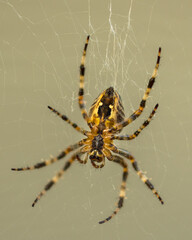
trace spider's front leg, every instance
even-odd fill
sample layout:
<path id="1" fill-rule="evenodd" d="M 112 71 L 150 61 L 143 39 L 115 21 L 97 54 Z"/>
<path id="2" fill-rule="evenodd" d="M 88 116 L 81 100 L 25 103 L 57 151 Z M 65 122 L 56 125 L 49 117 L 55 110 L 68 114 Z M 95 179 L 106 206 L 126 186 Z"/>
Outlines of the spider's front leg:
<path id="1" fill-rule="evenodd" d="M 19 171 L 32 170 L 41 168 L 47 166 L 56 162 L 62 159 L 63 158 L 71 152 L 77 149 L 81 146 L 86 142 L 86 139 L 82 140 L 75 144 L 71 145 L 64 150 L 56 157 L 54 157 L 50 159 L 34 164 L 36 165 L 30 166 L 29 166 L 21 168 L 11 168 L 11 170 L 15 171 Z"/>
<path id="2" fill-rule="evenodd" d="M 80 157 L 83 153 L 80 152 L 80 149 L 77 153 L 73 154 L 70 158 L 65 164 L 63 168 L 46 184 L 44 188 L 38 195 L 34 201 L 32 205 L 33 208 L 35 205 L 46 192 L 55 184 L 56 184 L 63 175 L 64 173 L 72 164 L 77 158 L 77 156 Z"/>
<path id="3" fill-rule="evenodd" d="M 154 187 L 152 183 L 149 181 L 148 177 L 143 174 L 143 173 L 139 168 L 137 162 L 131 154 L 127 151 L 123 149 L 119 149 L 114 146 L 110 149 L 117 154 L 121 155 L 121 156 L 125 157 L 130 160 L 134 169 L 137 173 L 137 174 L 140 178 L 153 193 L 159 200 L 162 203 L 160 204 L 164 204 L 164 202 L 157 191 Z"/>
<path id="4" fill-rule="evenodd" d="M 122 157 L 118 156 L 113 156 L 112 154 L 112 158 L 108 159 L 111 161 L 115 162 L 119 164 L 123 167 L 123 173 L 121 187 L 120 189 L 119 200 L 117 204 L 117 207 L 113 213 L 113 214 L 108 217 L 104 220 L 100 221 L 99 224 L 102 224 L 108 221 L 112 218 L 119 212 L 120 208 L 122 208 L 125 196 L 126 186 L 126 182 L 128 175 L 128 166 L 127 164 Z"/>

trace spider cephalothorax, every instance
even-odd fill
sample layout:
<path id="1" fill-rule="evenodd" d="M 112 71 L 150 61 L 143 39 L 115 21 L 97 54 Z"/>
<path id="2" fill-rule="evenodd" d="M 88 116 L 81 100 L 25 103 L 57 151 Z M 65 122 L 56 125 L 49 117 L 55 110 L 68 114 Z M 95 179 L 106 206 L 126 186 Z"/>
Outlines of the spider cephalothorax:
<path id="1" fill-rule="evenodd" d="M 91 143 L 92 147 L 91 150 L 89 154 L 89 158 L 94 162 L 98 162 L 99 163 L 104 161 L 104 155 L 102 153 L 104 143 L 103 138 L 99 133 L 98 135 L 96 135 L 93 139 Z"/>
<path id="2" fill-rule="evenodd" d="M 102 134 L 99 134 L 95 136 L 92 141 L 92 150 L 96 150 L 100 152 L 102 151 L 104 143 L 103 138 L 101 135 Z"/>
<path id="3" fill-rule="evenodd" d="M 41 168 L 60 160 L 73 151 L 77 150 L 68 160 L 63 167 L 48 183 L 33 202 L 32 206 L 34 206 L 37 202 L 59 179 L 75 160 L 79 161 L 79 163 L 83 164 L 87 163 L 88 159 L 89 158 L 94 168 L 100 168 L 104 167 L 106 158 L 110 161 L 119 164 L 123 169 L 122 183 L 120 189 L 119 200 L 113 214 L 104 220 L 99 222 L 101 224 L 106 222 L 116 215 L 122 206 L 125 198 L 126 182 L 128 175 L 128 167 L 125 159 L 129 159 L 137 174 L 140 178 L 159 200 L 163 204 L 164 202 L 152 184 L 139 168 L 137 162 L 131 154 L 127 151 L 116 147 L 113 142 L 115 140 L 131 140 L 137 137 L 140 133 L 150 122 L 158 107 L 158 103 L 156 105 L 146 121 L 131 135 L 118 135 L 124 127 L 128 125 L 141 115 L 145 106 L 148 96 L 156 78 L 160 60 L 161 48 L 159 50 L 156 65 L 138 109 L 129 117 L 125 118 L 124 110 L 120 96 L 112 87 L 109 88 L 104 91 L 97 97 L 92 105 L 88 114 L 85 108 L 84 95 L 84 90 L 85 58 L 89 39 L 88 35 L 84 48 L 83 55 L 81 59 L 80 72 L 79 105 L 83 117 L 87 123 L 91 131 L 87 131 L 80 127 L 75 123 L 71 122 L 66 115 L 61 114 L 50 106 L 48 108 L 69 124 L 76 130 L 87 137 L 76 143 L 71 145 L 61 152 L 58 156 L 34 165 L 34 166 L 22 168 L 12 168 L 12 170 L 19 171 L 36 169 Z M 84 160 L 80 159 L 84 154 L 85 156 Z"/>

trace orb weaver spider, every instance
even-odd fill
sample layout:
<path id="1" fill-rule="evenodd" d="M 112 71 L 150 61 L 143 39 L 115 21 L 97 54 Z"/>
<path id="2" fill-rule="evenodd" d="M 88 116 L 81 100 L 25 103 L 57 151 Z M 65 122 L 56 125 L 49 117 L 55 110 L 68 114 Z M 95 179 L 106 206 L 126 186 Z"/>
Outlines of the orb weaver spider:
<path id="1" fill-rule="evenodd" d="M 155 81 L 160 61 L 161 48 L 159 48 L 156 65 L 138 109 L 126 119 L 125 116 L 121 98 L 117 91 L 116 92 L 112 86 L 102 92 L 95 100 L 90 109 L 88 114 L 85 108 L 84 95 L 84 84 L 85 66 L 84 66 L 87 48 L 88 47 L 89 35 L 87 38 L 81 60 L 80 71 L 80 84 L 78 101 L 82 116 L 90 128 L 90 132 L 85 130 L 74 123 L 65 115 L 60 114 L 58 111 L 49 106 L 47 107 L 62 119 L 68 123 L 77 131 L 86 136 L 84 139 L 68 147 L 57 156 L 34 165 L 35 166 L 20 168 L 11 168 L 15 171 L 20 171 L 38 169 L 59 161 L 73 151 L 76 150 L 65 164 L 63 168 L 50 180 L 34 201 L 32 205 L 34 207 L 37 202 L 61 177 L 64 173 L 72 164 L 76 160 L 82 164 L 86 164 L 89 158 L 94 168 L 102 168 L 105 164 L 105 158 L 120 165 L 123 169 L 122 183 L 120 189 L 119 200 L 116 208 L 112 214 L 104 220 L 98 222 L 101 224 L 106 222 L 116 215 L 122 206 L 124 201 L 126 188 L 126 182 L 128 175 L 128 166 L 125 160 L 125 158 L 129 160 L 137 174 L 140 178 L 159 200 L 163 205 L 164 202 L 150 181 L 139 168 L 135 158 L 127 151 L 116 147 L 113 142 L 115 140 L 131 140 L 136 138 L 144 128 L 148 126 L 158 107 L 158 103 L 156 105 L 146 121 L 131 135 L 118 135 L 121 131 L 121 130 L 139 117 L 145 108 L 146 101 Z M 84 161 L 80 158 L 85 154 Z"/>

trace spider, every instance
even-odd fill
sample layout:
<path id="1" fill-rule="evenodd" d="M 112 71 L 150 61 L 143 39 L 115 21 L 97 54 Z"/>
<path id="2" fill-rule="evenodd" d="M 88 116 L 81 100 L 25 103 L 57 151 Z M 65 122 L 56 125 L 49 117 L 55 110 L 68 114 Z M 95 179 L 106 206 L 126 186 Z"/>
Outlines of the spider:
<path id="1" fill-rule="evenodd" d="M 115 140 L 131 140 L 136 138 L 144 128 L 148 126 L 158 107 L 158 103 L 156 105 L 146 121 L 131 135 L 118 135 L 122 129 L 138 118 L 142 113 L 145 107 L 146 101 L 155 81 L 160 61 L 161 48 L 159 48 L 156 64 L 152 75 L 148 83 L 147 88 L 141 101 L 138 109 L 127 118 L 125 116 L 121 98 L 117 91 L 116 92 L 112 86 L 102 92 L 95 100 L 87 114 L 84 99 L 84 90 L 85 60 L 89 39 L 88 35 L 85 44 L 80 66 L 80 84 L 78 98 L 79 106 L 83 117 L 90 129 L 90 131 L 85 130 L 74 123 L 65 115 L 60 114 L 57 110 L 49 106 L 47 107 L 62 119 L 69 124 L 77 131 L 84 135 L 85 138 L 74 144 L 69 146 L 60 153 L 57 157 L 53 157 L 48 160 L 38 163 L 33 166 L 21 168 L 12 168 L 13 171 L 18 171 L 38 169 L 47 166 L 60 160 L 76 149 L 76 151 L 66 162 L 64 166 L 45 186 L 34 201 L 32 205 L 34 207 L 38 201 L 61 177 L 68 168 L 72 165 L 75 160 L 82 164 L 86 164 L 89 158 L 94 168 L 104 168 L 106 158 L 110 161 L 119 164 L 123 169 L 122 181 L 120 189 L 119 198 L 115 211 L 108 217 L 98 223 L 102 224 L 108 221 L 116 215 L 122 207 L 124 202 L 126 187 L 126 182 L 128 175 L 128 166 L 125 159 L 129 159 L 133 167 L 137 174 L 140 178 L 159 200 L 163 205 L 164 203 L 158 192 L 156 190 L 153 185 L 139 168 L 136 160 L 128 151 L 116 147 L 113 142 Z M 86 157 L 82 160 L 83 155 Z"/>

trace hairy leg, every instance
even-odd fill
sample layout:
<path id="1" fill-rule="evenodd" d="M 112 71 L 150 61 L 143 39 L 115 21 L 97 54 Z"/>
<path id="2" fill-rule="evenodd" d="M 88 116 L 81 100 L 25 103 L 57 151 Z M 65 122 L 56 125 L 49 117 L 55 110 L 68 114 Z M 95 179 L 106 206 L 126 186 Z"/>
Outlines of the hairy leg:
<path id="1" fill-rule="evenodd" d="M 126 182 L 128 175 L 128 166 L 127 164 L 122 157 L 118 156 L 113 156 L 113 160 L 112 161 L 117 163 L 121 165 L 123 168 L 123 172 L 122 181 L 120 189 L 119 200 L 117 204 L 117 207 L 113 213 L 113 214 L 108 217 L 104 220 L 100 221 L 99 224 L 102 224 L 108 221 L 112 218 L 119 212 L 120 208 L 122 208 L 125 196 L 126 186 Z"/>
<path id="2" fill-rule="evenodd" d="M 32 205 L 33 208 L 35 205 L 46 192 L 51 189 L 51 188 L 54 184 L 58 182 L 58 181 L 64 173 L 71 165 L 75 160 L 77 156 L 76 152 L 75 154 L 73 154 L 71 158 L 67 161 L 62 169 L 47 183 L 43 190 L 39 193 L 37 197 L 34 201 Z"/>
<path id="3" fill-rule="evenodd" d="M 81 146 L 84 145 L 84 141 L 86 140 L 82 140 L 77 143 L 73 145 L 71 145 L 68 147 L 63 151 L 56 157 L 51 158 L 51 159 L 40 162 L 32 166 L 28 166 L 23 168 L 12 168 L 11 170 L 15 171 L 19 171 L 32 170 L 41 168 L 47 166 L 56 162 L 60 160 L 70 153 L 71 152 L 75 150 Z"/>
<path id="4" fill-rule="evenodd" d="M 131 140 L 136 138 L 141 132 L 144 128 L 148 126 L 151 121 L 151 120 L 155 113 L 158 107 L 158 105 L 157 103 L 152 112 L 146 121 L 144 121 L 144 122 L 139 128 L 139 129 L 135 131 L 132 135 L 127 135 L 115 136 L 114 135 L 112 139 L 115 140 Z"/>
<path id="5" fill-rule="evenodd" d="M 158 55 L 156 63 L 155 68 L 151 77 L 148 84 L 147 88 L 141 101 L 140 104 L 139 108 L 134 112 L 131 116 L 120 123 L 116 124 L 115 126 L 110 129 L 106 130 L 108 132 L 115 132 L 120 130 L 132 122 L 137 118 L 140 116 L 143 111 L 145 107 L 146 101 L 152 88 L 155 81 L 155 79 L 157 75 L 157 71 L 159 67 L 161 51 L 161 48 L 159 48 Z"/>
<path id="6" fill-rule="evenodd" d="M 139 169 L 138 164 L 137 162 L 131 154 L 125 150 L 116 148 L 116 149 L 111 150 L 116 153 L 117 153 L 122 156 L 125 157 L 130 160 L 134 169 L 137 173 L 137 174 L 140 178 L 153 193 L 159 200 L 162 203 L 160 204 L 164 204 L 164 202 L 157 191 L 154 187 L 152 183 L 149 181 L 148 177 L 144 175 L 142 171 Z"/>
<path id="7" fill-rule="evenodd" d="M 73 128 L 84 135 L 87 135 L 87 131 L 80 127 L 75 123 L 71 122 L 71 120 L 65 115 L 60 114 L 58 111 L 49 106 L 48 107 L 49 109 L 56 114 L 63 120 L 70 124 Z"/>

